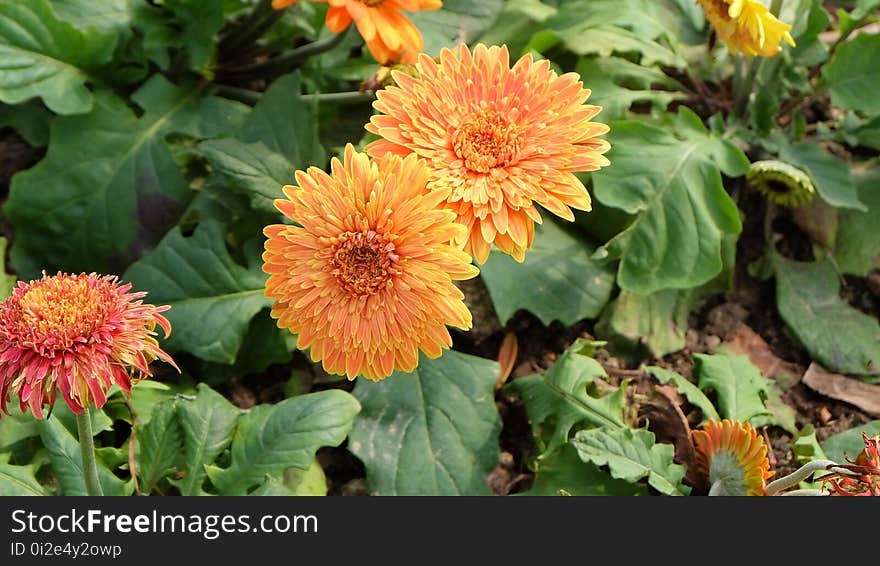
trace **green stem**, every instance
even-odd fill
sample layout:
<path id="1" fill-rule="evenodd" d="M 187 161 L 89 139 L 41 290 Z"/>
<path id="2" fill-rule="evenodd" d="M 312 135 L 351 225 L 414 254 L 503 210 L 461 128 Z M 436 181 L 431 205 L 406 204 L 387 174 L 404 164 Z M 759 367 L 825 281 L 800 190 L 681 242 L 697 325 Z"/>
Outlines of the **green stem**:
<path id="1" fill-rule="evenodd" d="M 314 101 L 320 103 L 340 104 L 341 105 L 352 103 L 371 101 L 375 98 L 374 94 L 357 91 L 349 91 L 347 92 L 325 93 L 313 93 L 300 95 L 300 99 L 307 102 Z M 216 94 L 251 105 L 256 104 L 262 98 L 262 93 L 247 89 L 220 84 L 213 84 Z"/>
<path id="2" fill-rule="evenodd" d="M 753 57 L 750 63 L 748 74 L 739 86 L 735 94 L 735 99 L 734 114 L 744 119 L 757 76 L 764 63 L 765 58 L 756 59 Z M 782 6 L 782 0 L 772 0 L 770 8 L 770 12 L 774 17 L 778 17 Z"/>
<path id="3" fill-rule="evenodd" d="M 82 471 L 85 483 L 87 494 L 91 496 L 102 496 L 103 492 L 98 477 L 93 436 L 89 409 L 85 408 L 76 418 L 78 435 L 80 445 L 82 460 Z"/>
<path id="4" fill-rule="evenodd" d="M 778 479 L 768 484 L 765 490 L 766 495 L 771 496 L 776 494 L 785 489 L 795 486 L 817 471 L 826 471 L 831 466 L 836 466 L 838 463 L 828 460 L 815 460 L 803 465 L 802 467 L 788 475 Z"/>
<path id="5" fill-rule="evenodd" d="M 266 61 L 222 70 L 223 75 L 246 76 L 255 76 L 271 78 L 291 71 L 301 66 L 311 57 L 329 51 L 343 42 L 351 26 L 349 28 L 327 39 L 313 42 L 295 49 L 285 54 Z"/>
<path id="6" fill-rule="evenodd" d="M 261 0 L 244 19 L 241 23 L 226 35 L 220 38 L 218 49 L 221 55 L 238 50 L 243 46 L 253 42 L 260 37 L 282 17 L 283 10 L 276 11 L 271 8 L 271 0 Z"/>

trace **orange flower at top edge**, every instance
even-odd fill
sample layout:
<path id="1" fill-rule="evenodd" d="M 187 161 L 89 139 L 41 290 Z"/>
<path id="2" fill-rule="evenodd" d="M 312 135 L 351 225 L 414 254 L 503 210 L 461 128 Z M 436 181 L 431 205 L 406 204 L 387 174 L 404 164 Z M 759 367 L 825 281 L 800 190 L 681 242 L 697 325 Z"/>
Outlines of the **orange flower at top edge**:
<path id="1" fill-rule="evenodd" d="M 315 167 L 294 173 L 298 185 L 283 187 L 287 199 L 275 200 L 276 208 L 301 226 L 272 225 L 265 228 L 264 271 L 269 274 L 265 295 L 276 300 L 271 312 L 279 325 L 298 335 L 297 348 L 309 349 L 312 361 L 320 361 L 330 374 L 381 380 L 396 370 L 411 372 L 418 364 L 420 350 L 433 359 L 452 344 L 446 324 L 468 330 L 473 320 L 454 281 L 474 277 L 478 272 L 466 254 L 449 243 L 464 231 L 452 212 L 438 206 L 447 196 L 442 192 L 426 190 L 428 172 L 423 162 L 413 155 L 403 159 L 393 155 L 373 161 L 348 144 L 342 161 L 333 157 L 330 175 Z"/>
<path id="2" fill-rule="evenodd" d="M 602 108 L 584 104 L 590 94 L 576 73 L 557 75 L 546 60 L 535 62 L 528 53 L 511 68 L 507 47 L 480 45 L 472 53 L 465 44 L 455 52 L 444 48 L 438 63 L 423 53 L 417 63 L 419 78 L 393 71 L 396 84 L 378 92 L 374 106 L 381 114 L 374 115 L 365 129 L 384 138 L 370 143 L 365 150 L 372 156 L 417 154 L 427 161 L 430 172 L 429 188 L 449 193 L 446 204 L 469 230 L 455 241 L 482 264 L 487 260 L 492 243 L 521 262 L 534 239 L 534 223 L 543 221 L 534 203 L 569 221 L 574 218 L 570 207 L 590 211 L 591 198 L 574 171 L 593 171 L 610 163 L 602 154 L 611 148 L 608 142 L 596 137 L 609 131 L 608 125 L 590 121 Z"/>
<path id="3" fill-rule="evenodd" d="M 372 55 L 379 63 L 386 65 L 397 63 L 413 63 L 423 48 L 423 37 L 415 26 L 401 11 L 413 12 L 423 10 L 435 10 L 442 7 L 442 0 L 316 0 L 329 3 L 329 8 L 326 17 L 326 25 L 329 30 L 338 33 L 346 29 L 353 21 Z"/>
<path id="4" fill-rule="evenodd" d="M 99 409 L 106 401 L 106 392 L 114 382 L 129 393 L 132 381 L 152 375 L 148 366 L 153 359 L 160 359 L 177 367 L 171 357 L 158 346 L 153 330 L 157 324 L 169 335 L 172 326 L 160 313 L 171 307 L 145 304 L 141 301 L 146 292 L 129 293 L 132 284 L 120 285 L 116 277 L 91 274 L 70 275 L 59 273 L 28 283 L 20 282 L 10 297 L 0 304 L 0 412 L 8 413 L 6 406 L 12 392 L 18 396 L 23 413 L 28 406 L 36 418 L 43 418 L 43 405 L 54 406 L 58 388 L 73 412 L 79 414 L 93 402 Z"/>
<path id="5" fill-rule="evenodd" d="M 760 0 L 696 0 L 703 6 L 706 16 L 720 39 L 724 41 L 732 52 L 738 51 L 751 56 L 758 55 L 771 58 L 776 55 L 780 49 L 780 44 L 783 39 L 792 47 L 796 45 L 790 33 L 792 26 L 779 21 Z"/>
<path id="6" fill-rule="evenodd" d="M 696 463 L 698 471 L 714 486 L 718 481 L 724 484 L 724 495 L 747 495 L 760 496 L 765 494 L 765 480 L 773 476 L 767 456 L 767 447 L 757 432 L 750 424 L 725 419 L 720 422 L 711 419 L 704 425 L 702 430 L 697 430 L 692 433 L 696 451 Z"/>
<path id="7" fill-rule="evenodd" d="M 298 2 L 300 0 L 272 0 L 272 8 L 276 10 L 280 10 L 290 6 Z"/>

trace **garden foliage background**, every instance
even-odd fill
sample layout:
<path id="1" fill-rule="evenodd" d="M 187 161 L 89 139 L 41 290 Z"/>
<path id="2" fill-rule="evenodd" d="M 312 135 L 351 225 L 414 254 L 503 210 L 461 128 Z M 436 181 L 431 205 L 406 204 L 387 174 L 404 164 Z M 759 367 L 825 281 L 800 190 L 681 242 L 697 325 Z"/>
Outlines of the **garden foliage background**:
<path id="1" fill-rule="evenodd" d="M 130 398 L 117 390 L 102 410 L 92 411 L 101 483 L 106 494 L 378 494 L 705 495 L 689 433 L 710 418 L 732 418 L 762 429 L 778 474 L 821 456 L 839 461 L 863 448 L 861 433 L 880 434 L 878 264 L 880 237 L 871 220 L 880 207 L 880 44 L 876 1 L 785 0 L 780 15 L 797 43 L 769 59 L 735 57 L 713 34 L 700 5 L 690 0 L 446 0 L 441 10 L 410 13 L 432 57 L 461 42 L 508 46 L 513 60 L 526 53 L 550 60 L 555 71 L 579 73 L 609 130 L 611 166 L 579 176 L 594 197 L 592 212 L 577 212 L 574 224 L 546 217 L 522 265 L 494 249 L 477 280 L 460 283 L 475 319 L 471 332 L 453 331 L 454 350 L 380 382 L 331 377 L 296 348 L 296 337 L 274 324 L 264 292 L 263 227 L 283 221 L 272 203 L 299 168 L 325 167 L 349 142 L 361 147 L 376 137 L 366 133 L 379 67 L 354 31 L 336 37 L 323 26 L 327 4 L 303 1 L 284 11 L 246 0 L 0 0 L 0 173 L 4 194 L 2 227 L 8 251 L 2 293 L 46 271 L 117 273 L 156 304 L 168 305 L 173 332 L 162 344 L 182 368 L 156 367 L 157 377 L 137 383 Z M 61 402 L 45 422 L 16 412 L 0 420 L 0 494 L 85 494 L 74 417 Z M 753 162 L 782 161 L 806 175 L 817 196 L 792 208 L 755 190 L 746 177 Z"/>

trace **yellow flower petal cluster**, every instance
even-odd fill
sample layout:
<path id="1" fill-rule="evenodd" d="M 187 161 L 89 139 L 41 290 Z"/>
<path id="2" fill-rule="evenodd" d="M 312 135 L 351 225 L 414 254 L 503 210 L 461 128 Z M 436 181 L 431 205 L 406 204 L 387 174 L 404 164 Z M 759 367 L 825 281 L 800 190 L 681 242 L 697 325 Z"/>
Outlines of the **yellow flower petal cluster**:
<path id="1" fill-rule="evenodd" d="M 780 45 L 783 40 L 792 47 L 796 45 L 790 33 L 792 26 L 778 20 L 770 11 L 767 6 L 758 0 L 696 0 L 703 6 L 706 16 L 719 38 L 723 40 L 732 52 L 740 52 L 751 56 L 758 55 L 771 58 L 776 55 L 780 49 Z"/>

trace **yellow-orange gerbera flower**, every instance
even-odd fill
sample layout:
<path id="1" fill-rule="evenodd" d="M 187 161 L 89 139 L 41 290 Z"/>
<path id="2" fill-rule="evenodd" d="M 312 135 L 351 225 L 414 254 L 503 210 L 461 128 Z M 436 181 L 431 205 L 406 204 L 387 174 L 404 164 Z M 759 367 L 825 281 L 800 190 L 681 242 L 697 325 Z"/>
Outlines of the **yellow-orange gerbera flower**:
<path id="1" fill-rule="evenodd" d="M 693 431 L 693 439 L 695 444 L 697 469 L 709 482 L 713 489 L 710 494 L 716 493 L 720 495 L 764 495 L 766 485 L 765 480 L 773 476 L 767 456 L 767 446 L 751 425 L 724 418 L 720 423 L 711 419 L 703 426 L 703 430 Z"/>
<path id="2" fill-rule="evenodd" d="M 361 374 L 372 380 L 382 380 L 395 370 L 412 371 L 418 364 L 419 350 L 434 359 L 452 344 L 446 324 L 468 330 L 472 321 L 461 292 L 451 281 L 471 278 L 478 273 L 466 254 L 449 243 L 464 230 L 452 212 L 439 206 L 446 194 L 427 190 L 428 170 L 415 155 L 402 159 L 393 155 L 373 161 L 348 144 L 342 160 L 333 157 L 330 174 L 314 167 L 294 173 L 298 185 L 283 187 L 287 199 L 275 200 L 276 208 L 301 226 L 277 225 L 265 227 L 264 271 L 269 274 L 265 295 L 276 300 L 271 312 L 279 325 L 298 335 L 298 349 L 309 348 L 312 361 L 322 361 L 325 371 L 353 379 Z"/>
<path id="3" fill-rule="evenodd" d="M 386 65 L 397 63 L 413 63 L 423 48 L 423 37 L 415 26 L 401 11 L 435 10 L 442 7 L 442 0 L 316 0 L 330 4 L 325 22 L 328 29 L 336 33 L 342 32 L 354 21 L 370 52 L 379 63 Z"/>
<path id="4" fill-rule="evenodd" d="M 7 413 L 6 406 L 11 393 L 17 394 L 23 413 L 28 406 L 37 418 L 43 418 L 43 405 L 54 406 L 58 388 L 73 412 L 79 414 L 94 402 L 99 409 L 106 401 L 106 391 L 114 383 L 130 393 L 132 380 L 152 376 L 148 363 L 158 358 L 177 367 L 171 357 L 159 347 L 153 330 L 157 324 L 169 335 L 172 325 L 160 313 L 170 308 L 142 303 L 145 292 L 130 293 L 131 284 L 120 285 L 116 276 L 100 276 L 94 273 L 74 275 L 60 273 L 27 283 L 20 282 L 10 297 L 0 304 L 0 411 Z"/>
<path id="5" fill-rule="evenodd" d="M 703 7 L 707 17 L 719 38 L 724 41 L 732 52 L 741 52 L 747 55 L 758 55 L 772 58 L 780 49 L 780 42 L 784 39 L 792 48 L 796 45 L 790 33 L 792 26 L 779 21 L 760 0 L 697 0 Z"/>
<path id="6" fill-rule="evenodd" d="M 458 55 L 444 48 L 438 63 L 424 54 L 418 60 L 419 78 L 394 71 L 393 76 L 398 85 L 379 91 L 374 106 L 381 114 L 373 116 L 366 129 L 384 138 L 370 143 L 365 150 L 372 156 L 416 154 L 426 159 L 431 173 L 429 188 L 450 193 L 447 204 L 469 231 L 455 242 L 482 263 L 487 259 L 492 243 L 521 262 L 534 239 L 534 222 L 542 222 L 534 203 L 567 220 L 574 220 L 570 207 L 585 210 L 592 208 L 588 192 L 573 172 L 595 170 L 610 163 L 603 155 L 610 147 L 607 141 L 594 137 L 608 132 L 608 125 L 590 121 L 602 108 L 584 104 L 590 94 L 574 72 L 557 76 L 547 60 L 535 62 L 528 53 L 511 68 L 507 47 L 480 45 L 471 52 L 466 45 L 459 46 Z"/>

